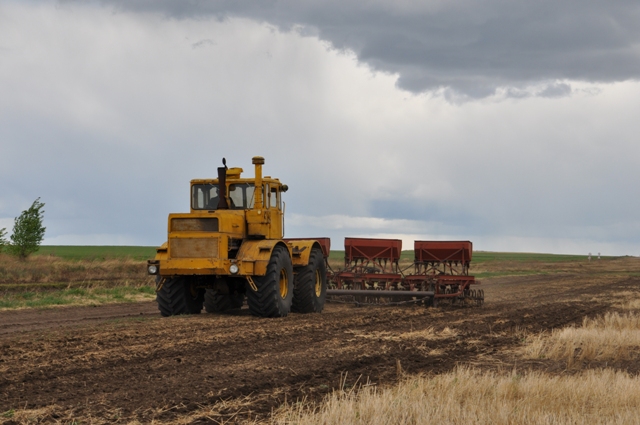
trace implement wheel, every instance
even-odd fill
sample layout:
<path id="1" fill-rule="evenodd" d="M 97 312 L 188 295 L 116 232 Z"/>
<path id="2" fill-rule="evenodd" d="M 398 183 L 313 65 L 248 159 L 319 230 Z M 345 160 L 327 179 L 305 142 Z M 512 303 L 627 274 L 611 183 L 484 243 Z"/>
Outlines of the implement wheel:
<path id="1" fill-rule="evenodd" d="M 282 246 L 276 246 L 273 251 L 267 267 L 267 272 L 265 276 L 259 277 L 253 277 L 258 291 L 254 291 L 251 287 L 247 287 L 247 302 L 252 315 L 260 317 L 283 317 L 287 315 L 291 309 L 294 285 L 292 265 L 288 250 Z"/>
<path id="2" fill-rule="evenodd" d="M 203 308 L 204 290 L 197 288 L 194 281 L 182 276 L 181 277 L 167 278 L 163 286 L 157 293 L 157 303 L 162 316 L 167 316 L 187 314 L 199 314 Z"/>
<path id="3" fill-rule="evenodd" d="M 294 288 L 293 299 L 291 311 L 301 313 L 320 313 L 323 309 L 325 303 L 327 286 L 326 269 L 322 250 L 318 248 L 313 248 L 311 252 L 308 265 L 298 269 L 295 279 Z"/>
<path id="4" fill-rule="evenodd" d="M 204 304 L 205 310 L 209 313 L 221 313 L 232 310 L 241 308 L 244 302 L 244 294 L 235 292 L 231 294 L 220 294 L 217 290 L 211 289 L 207 289 L 204 296 Z"/>

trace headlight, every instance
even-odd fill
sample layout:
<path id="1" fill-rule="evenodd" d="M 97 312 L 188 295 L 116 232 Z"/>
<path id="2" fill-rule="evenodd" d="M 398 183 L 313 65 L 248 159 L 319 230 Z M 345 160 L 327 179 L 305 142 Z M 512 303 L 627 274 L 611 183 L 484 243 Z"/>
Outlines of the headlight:
<path id="1" fill-rule="evenodd" d="M 232 274 L 234 274 L 238 273 L 239 269 L 239 267 L 235 264 L 231 264 L 229 269 Z"/>
<path id="2" fill-rule="evenodd" d="M 148 273 L 152 275 L 153 275 L 157 274 L 158 270 L 158 266 L 156 265 L 149 265 L 148 268 Z"/>

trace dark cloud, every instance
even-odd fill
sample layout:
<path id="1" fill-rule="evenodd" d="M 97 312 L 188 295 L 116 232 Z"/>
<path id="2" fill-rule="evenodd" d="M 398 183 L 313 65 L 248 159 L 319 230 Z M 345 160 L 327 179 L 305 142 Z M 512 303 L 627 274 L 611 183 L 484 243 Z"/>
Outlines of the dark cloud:
<path id="1" fill-rule="evenodd" d="M 216 16 L 220 19 L 239 17 L 267 22 L 287 31 L 301 25 L 301 31 L 313 32 L 336 48 L 354 51 L 360 60 L 378 70 L 399 74 L 399 87 L 415 92 L 445 88 L 470 97 L 482 97 L 493 94 L 500 87 L 524 87 L 542 82 L 567 79 L 595 82 L 610 82 L 637 79 L 640 75 L 640 52 L 637 48 L 640 38 L 640 3 L 636 1 L 554 0 L 533 1 L 471 0 L 419 2 L 369 1 L 338 1 L 191 0 L 102 0 L 121 10 L 144 12 L 159 12 L 173 18 L 191 18 Z M 566 86 L 555 86 L 535 94 L 542 96 L 562 96 L 571 92 Z"/>
<path id="2" fill-rule="evenodd" d="M 194 49 L 207 47 L 211 47 L 216 46 L 217 43 L 213 40 L 209 39 L 202 39 L 204 40 L 199 40 L 199 41 L 192 44 L 192 46 Z"/>

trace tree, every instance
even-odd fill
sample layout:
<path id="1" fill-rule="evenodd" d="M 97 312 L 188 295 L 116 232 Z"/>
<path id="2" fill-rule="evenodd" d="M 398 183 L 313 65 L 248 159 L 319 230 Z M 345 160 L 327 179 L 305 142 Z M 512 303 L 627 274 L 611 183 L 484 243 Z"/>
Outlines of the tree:
<path id="1" fill-rule="evenodd" d="M 4 246 L 8 245 L 7 244 L 6 237 L 6 228 L 2 228 L 1 230 L 0 228 L 0 254 L 3 250 Z"/>
<path id="2" fill-rule="evenodd" d="M 33 203 L 30 208 L 22 212 L 20 216 L 15 218 L 13 232 L 14 233 L 10 236 L 11 242 L 8 247 L 8 251 L 12 254 L 17 256 L 22 260 L 26 259 L 29 255 L 37 251 L 43 239 L 46 228 L 43 225 L 43 212 L 44 203 L 40 202 L 38 197 Z"/>

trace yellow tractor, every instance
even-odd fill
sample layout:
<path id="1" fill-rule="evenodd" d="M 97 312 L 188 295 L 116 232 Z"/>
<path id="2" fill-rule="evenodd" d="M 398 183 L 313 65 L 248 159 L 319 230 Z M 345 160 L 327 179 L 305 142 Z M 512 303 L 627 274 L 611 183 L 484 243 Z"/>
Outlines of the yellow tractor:
<path id="1" fill-rule="evenodd" d="M 203 307 L 209 313 L 219 313 L 242 307 L 245 297 L 251 314 L 261 317 L 283 317 L 291 311 L 303 313 L 321 312 L 325 302 L 327 287 L 327 272 L 324 258 L 328 253 L 316 239 L 284 240 L 284 206 L 282 195 L 289 188 L 277 179 L 262 175 L 263 157 L 252 158 L 255 169 L 255 178 L 242 178 L 242 168 L 228 168 L 223 158 L 224 167 L 218 168 L 218 179 L 192 179 L 190 186 L 191 207 L 189 213 L 173 213 L 168 216 L 168 240 L 158 249 L 154 260 L 148 260 L 147 273 L 156 276 L 158 307 L 163 316 L 200 313 Z"/>

